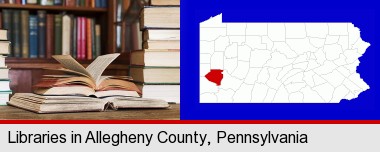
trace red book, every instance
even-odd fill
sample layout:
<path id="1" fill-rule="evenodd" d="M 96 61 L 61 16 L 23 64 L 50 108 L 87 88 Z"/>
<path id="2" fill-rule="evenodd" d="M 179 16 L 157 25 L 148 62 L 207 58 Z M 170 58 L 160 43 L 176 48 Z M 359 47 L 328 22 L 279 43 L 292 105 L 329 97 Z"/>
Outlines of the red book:
<path id="1" fill-rule="evenodd" d="M 65 3 L 66 6 L 76 6 L 76 1 L 74 0 L 66 0 Z"/>
<path id="2" fill-rule="evenodd" d="M 78 17 L 76 18 L 77 22 L 77 58 L 80 59 L 81 59 L 81 48 L 82 48 L 81 44 L 82 40 L 80 39 L 82 39 L 81 34 L 81 29 L 82 31 L 81 26 L 82 22 L 81 21 L 81 17 Z"/>
<path id="3" fill-rule="evenodd" d="M 22 1 L 20 0 L 15 0 L 15 4 L 22 4 Z"/>
<path id="4" fill-rule="evenodd" d="M 81 39 L 82 37 L 81 41 L 82 39 L 81 44 L 81 59 L 86 59 L 86 49 L 87 51 L 86 44 L 86 39 L 87 41 L 86 34 L 86 30 L 87 22 L 85 17 L 82 17 L 81 20 Z"/>

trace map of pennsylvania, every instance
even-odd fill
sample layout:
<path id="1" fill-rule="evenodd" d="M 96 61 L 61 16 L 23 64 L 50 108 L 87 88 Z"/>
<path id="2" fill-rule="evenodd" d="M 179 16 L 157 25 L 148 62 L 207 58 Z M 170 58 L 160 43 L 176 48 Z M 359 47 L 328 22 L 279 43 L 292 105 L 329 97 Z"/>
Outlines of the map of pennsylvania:
<path id="1" fill-rule="evenodd" d="M 200 23 L 200 103 L 338 103 L 343 99 L 351 100 L 358 97 L 360 93 L 370 88 L 355 70 L 360 63 L 359 58 L 363 55 L 370 44 L 362 40 L 360 36 L 360 30 L 351 23 L 222 23 L 222 14 Z"/>

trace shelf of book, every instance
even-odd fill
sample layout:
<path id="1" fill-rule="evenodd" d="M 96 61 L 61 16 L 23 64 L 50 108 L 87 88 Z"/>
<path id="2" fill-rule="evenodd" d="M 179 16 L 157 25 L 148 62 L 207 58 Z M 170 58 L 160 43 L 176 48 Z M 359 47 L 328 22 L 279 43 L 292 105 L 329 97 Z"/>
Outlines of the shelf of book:
<path id="1" fill-rule="evenodd" d="M 106 8 L 96 8 L 88 7 L 70 6 L 52 6 L 34 5 L 29 5 L 11 4 L 0 4 L 0 9 L 15 9 L 34 10 L 45 10 L 50 11 L 48 10 L 55 11 L 64 11 L 75 12 L 79 12 L 100 13 L 107 13 L 108 9 Z"/>

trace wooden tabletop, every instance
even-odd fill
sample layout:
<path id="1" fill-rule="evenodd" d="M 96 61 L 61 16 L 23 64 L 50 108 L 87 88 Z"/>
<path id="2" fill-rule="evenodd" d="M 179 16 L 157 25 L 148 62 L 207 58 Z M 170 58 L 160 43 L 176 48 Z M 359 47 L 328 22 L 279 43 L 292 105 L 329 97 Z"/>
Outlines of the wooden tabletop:
<path id="1" fill-rule="evenodd" d="M 179 119 L 180 108 L 180 104 L 171 104 L 171 107 L 168 109 L 120 109 L 116 111 L 96 112 L 67 113 L 49 114 L 38 114 L 24 110 L 9 106 L 0 106 L 0 119 L 13 120 L 17 119 L 28 120 L 132 120 L 130 119 L 137 120 L 175 120 Z"/>

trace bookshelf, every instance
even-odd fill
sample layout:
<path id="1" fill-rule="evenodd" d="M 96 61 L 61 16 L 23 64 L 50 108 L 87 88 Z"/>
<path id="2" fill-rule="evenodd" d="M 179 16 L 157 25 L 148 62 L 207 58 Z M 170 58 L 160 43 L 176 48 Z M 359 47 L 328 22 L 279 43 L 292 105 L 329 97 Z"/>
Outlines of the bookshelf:
<path id="1" fill-rule="evenodd" d="M 51 6 L 10 4 L 0 4 L 0 12 L 4 9 L 21 10 L 27 10 L 30 12 L 35 14 L 38 10 L 43 10 L 48 13 L 55 14 L 64 13 L 94 18 L 100 24 L 101 30 L 101 54 L 115 53 L 116 47 L 116 18 L 117 0 L 108 0 L 107 8 L 97 8 L 78 6 Z M 11 70 L 10 71 L 9 76 L 11 80 L 11 88 L 14 93 L 23 92 L 32 92 L 32 86 L 40 79 L 43 74 L 53 74 L 42 69 L 45 68 L 60 68 L 60 64 L 53 59 L 43 58 L 24 58 L 8 57 L 5 62 Z M 108 67 L 104 74 L 115 75 L 128 75 L 129 54 L 124 53 Z M 86 66 L 91 63 L 93 60 L 82 59 L 77 61 Z M 125 3 L 129 3 L 129 0 L 126 0 Z"/>

